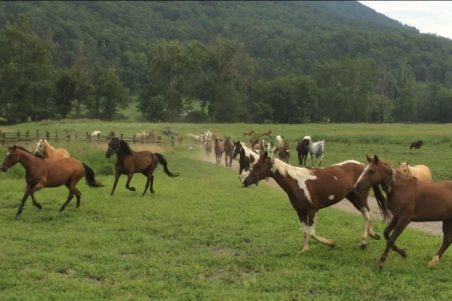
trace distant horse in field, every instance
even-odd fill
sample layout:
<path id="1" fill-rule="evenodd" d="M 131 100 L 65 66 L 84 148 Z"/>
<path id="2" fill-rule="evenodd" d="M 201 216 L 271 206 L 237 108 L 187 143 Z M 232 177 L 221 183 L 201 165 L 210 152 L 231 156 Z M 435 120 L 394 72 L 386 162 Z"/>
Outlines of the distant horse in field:
<path id="1" fill-rule="evenodd" d="M 251 149 L 245 146 L 245 144 L 239 141 L 235 142 L 234 141 L 234 146 L 232 158 L 235 159 L 239 154 L 239 178 L 242 183 L 243 181 L 249 171 L 251 165 L 255 163 L 256 163 L 259 158 L 259 154 L 258 154 Z"/>
<path id="2" fill-rule="evenodd" d="M 225 137 L 224 146 L 225 160 L 225 164 L 227 167 L 231 167 L 232 165 L 232 159 L 234 148 L 234 144 L 231 139 L 231 138 L 227 136 Z"/>
<path id="3" fill-rule="evenodd" d="M 275 142 L 276 148 L 278 148 L 284 145 L 284 137 L 280 135 L 277 135 L 275 138 Z"/>
<path id="4" fill-rule="evenodd" d="M 411 176 L 423 182 L 431 182 L 432 180 L 432 174 L 429 168 L 425 165 L 420 165 L 410 166 L 409 163 L 402 162 L 397 170 L 401 172 L 403 174 L 409 176 Z"/>
<path id="5" fill-rule="evenodd" d="M 423 147 L 424 142 L 423 144 L 423 140 L 420 140 L 412 142 L 410 144 L 410 150 L 414 149 L 412 148 L 416 149 L 420 149 L 421 147 L 422 145 Z"/>
<path id="6" fill-rule="evenodd" d="M 184 139 L 184 135 L 183 133 L 179 133 L 177 136 L 177 140 L 180 146 L 182 144 Z"/>
<path id="7" fill-rule="evenodd" d="M 384 231 L 384 236 L 386 240 L 386 246 L 382 254 L 378 263 L 379 268 L 382 268 L 387 258 L 390 249 L 394 250 L 403 257 L 406 257 L 406 252 L 398 247 L 395 243 L 399 236 L 411 221 L 417 222 L 434 221 L 442 221 L 443 239 L 442 245 L 430 262 L 427 267 L 432 267 L 436 266 L 446 250 L 452 242 L 452 181 L 430 182 L 421 182 L 410 176 L 406 176 L 394 169 L 388 164 L 380 159 L 375 155 L 373 158 L 367 157 L 368 164 L 361 174 L 354 186 L 354 191 L 360 193 L 368 191 L 369 187 L 380 184 L 387 195 L 387 200 L 388 208 L 383 209 L 392 213 L 392 218 Z"/>
<path id="8" fill-rule="evenodd" d="M 79 208 L 81 199 L 81 193 L 75 186 L 84 175 L 87 183 L 90 187 L 100 187 L 104 186 L 95 180 L 95 175 L 92 169 L 84 163 L 72 158 L 67 158 L 52 160 L 48 160 L 37 157 L 23 147 L 14 145 L 8 148 L 8 152 L 5 159 L 2 164 L 1 169 L 4 173 L 18 162 L 24 167 L 25 171 L 26 187 L 25 192 L 15 218 L 19 218 L 23 210 L 23 208 L 29 196 L 31 196 L 33 205 L 40 209 L 43 207 L 35 200 L 34 193 L 42 188 L 51 187 L 58 187 L 64 185 L 68 188 L 69 192 L 66 202 L 60 207 L 60 214 L 73 198 L 75 195 L 77 200 L 76 207 Z"/>
<path id="9" fill-rule="evenodd" d="M 219 164 L 221 163 L 221 159 L 224 152 L 224 142 L 222 139 L 216 138 L 214 140 L 214 149 L 216 161 L 217 164 Z"/>
<path id="10" fill-rule="evenodd" d="M 153 185 L 154 181 L 154 171 L 159 163 L 163 166 L 165 174 L 171 177 L 176 177 L 180 174 L 170 172 L 168 168 L 166 159 L 159 153 L 153 153 L 149 151 L 133 151 L 127 142 L 121 139 L 115 137 L 110 140 L 106 154 L 106 158 L 110 158 L 113 154 L 117 154 L 117 158 L 115 166 L 115 178 L 111 194 L 112 196 L 114 192 L 121 174 L 127 175 L 126 188 L 131 191 L 135 191 L 135 188 L 129 186 L 134 173 L 142 173 L 147 179 L 142 195 L 144 195 L 149 188 L 150 192 L 154 193 Z"/>
<path id="11" fill-rule="evenodd" d="M 285 142 L 283 146 L 282 144 L 279 148 L 278 146 L 278 155 L 279 159 L 286 163 L 288 163 L 290 158 L 290 151 L 288 142 Z"/>
<path id="12" fill-rule="evenodd" d="M 325 148 L 325 142 L 323 139 L 322 141 L 314 142 L 310 144 L 311 165 L 313 168 L 314 166 L 314 159 L 318 160 L 318 165 L 320 168 L 323 159 L 323 155 Z"/>
<path id="13" fill-rule="evenodd" d="M 317 213 L 320 209 L 325 208 L 337 203 L 346 198 L 360 211 L 364 219 L 364 232 L 361 238 L 360 244 L 361 248 L 365 248 L 368 243 L 368 235 L 375 239 L 379 239 L 379 235 L 374 232 L 371 225 L 371 218 L 369 212 L 369 207 L 367 201 L 368 191 L 363 193 L 356 193 L 352 191 L 353 185 L 358 179 L 365 167 L 362 163 L 355 161 L 345 161 L 338 164 L 320 169 L 309 170 L 309 169 L 292 166 L 270 156 L 265 152 L 251 168 L 247 176 L 243 182 L 243 186 L 247 187 L 269 177 L 273 178 L 287 194 L 292 205 L 296 211 L 299 219 L 303 227 L 304 244 L 302 252 L 309 250 L 309 239 L 310 237 L 323 244 L 332 247 L 335 245 L 335 241 L 318 236 L 315 232 L 316 220 Z M 384 198 L 382 193 L 375 184 L 374 191 L 379 206 L 384 207 L 385 205 Z"/>
<path id="14" fill-rule="evenodd" d="M 204 145 L 206 155 L 210 157 L 210 155 L 212 151 L 212 149 L 211 140 L 207 140 L 206 142 L 205 140 L 205 147 Z"/>
<path id="15" fill-rule="evenodd" d="M 310 150 L 310 146 L 312 142 L 312 140 L 310 136 L 305 136 L 302 140 L 297 143 L 297 145 L 296 150 L 297 150 L 299 166 L 306 166 L 306 161 Z"/>
<path id="16" fill-rule="evenodd" d="M 255 131 L 251 129 L 249 130 L 244 132 L 243 135 L 246 136 L 253 136 L 255 133 Z"/>
<path id="17" fill-rule="evenodd" d="M 37 143 L 36 150 L 35 148 L 34 154 L 37 156 L 47 159 L 55 160 L 60 159 L 69 158 L 71 157 L 69 153 L 66 149 L 62 148 L 55 148 L 50 145 L 46 139 L 39 139 Z"/>
<path id="18" fill-rule="evenodd" d="M 99 139 L 101 135 L 101 131 L 97 130 L 93 131 L 90 135 L 91 137 L 95 137 L 95 138 Z"/>

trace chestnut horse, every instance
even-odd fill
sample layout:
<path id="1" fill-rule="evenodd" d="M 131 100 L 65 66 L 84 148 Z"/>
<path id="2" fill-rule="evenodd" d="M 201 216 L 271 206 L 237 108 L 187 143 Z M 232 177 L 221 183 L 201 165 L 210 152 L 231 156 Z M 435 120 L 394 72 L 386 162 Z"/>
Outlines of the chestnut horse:
<path id="1" fill-rule="evenodd" d="M 371 219 L 367 201 L 368 191 L 361 193 L 356 193 L 352 191 L 353 185 L 356 181 L 364 169 L 364 164 L 353 160 L 347 161 L 328 167 L 313 170 L 292 166 L 269 156 L 266 151 L 253 166 L 244 181 L 242 186 L 247 187 L 269 177 L 273 178 L 287 194 L 292 205 L 296 211 L 300 221 L 303 226 L 304 245 L 302 252 L 309 250 L 309 238 L 311 237 L 322 244 L 332 247 L 335 245 L 335 241 L 318 236 L 315 232 L 316 220 L 317 213 L 320 209 L 328 207 L 337 203 L 346 198 L 360 211 L 364 218 L 364 232 L 359 244 L 361 248 L 365 248 L 368 243 L 368 235 L 375 239 L 380 239 L 379 235 L 373 231 L 371 224 Z M 374 190 L 379 206 L 385 205 L 383 196 L 377 185 Z"/>
<path id="2" fill-rule="evenodd" d="M 425 165 L 420 165 L 410 166 L 409 163 L 402 162 L 397 170 L 401 172 L 401 173 L 405 175 L 414 177 L 420 181 L 427 182 L 431 182 L 432 180 L 432 174 L 429 168 Z"/>
<path id="3" fill-rule="evenodd" d="M 166 174 L 171 177 L 176 177 L 180 174 L 170 172 L 167 166 L 167 162 L 161 154 L 148 151 L 141 151 L 137 152 L 132 150 L 127 142 L 114 136 L 108 144 L 108 148 L 105 157 L 110 158 L 113 154 L 117 154 L 117 160 L 115 166 L 115 178 L 111 194 L 113 195 L 117 185 L 120 175 L 123 174 L 127 175 L 126 188 L 131 191 L 136 191 L 135 187 L 131 187 L 129 186 L 134 173 L 142 173 L 147 179 L 142 196 L 144 196 L 149 187 L 150 192 L 154 193 L 153 185 L 154 181 L 154 177 L 153 173 L 159 162 L 162 165 Z"/>
<path id="4" fill-rule="evenodd" d="M 224 152 L 224 142 L 223 140 L 218 138 L 214 138 L 214 149 L 216 161 L 217 164 L 220 164 L 221 162 L 221 158 Z"/>
<path id="5" fill-rule="evenodd" d="M 234 144 L 229 136 L 225 136 L 224 148 L 225 158 L 225 163 L 226 167 L 231 167 L 232 165 L 233 154 L 234 148 Z"/>
<path id="6" fill-rule="evenodd" d="M 39 190 L 46 187 L 56 187 L 64 185 L 69 189 L 69 194 L 66 201 L 60 208 L 60 214 L 73 198 L 75 194 L 77 200 L 76 207 L 80 207 L 81 193 L 75 186 L 84 175 L 87 183 L 90 187 L 100 187 L 104 186 L 95 180 L 95 175 L 92 169 L 84 163 L 72 158 L 67 158 L 55 160 L 48 160 L 37 157 L 23 147 L 14 145 L 8 148 L 8 152 L 4 161 L 0 169 L 5 172 L 11 167 L 19 162 L 24 167 L 26 174 L 26 180 L 27 186 L 19 208 L 16 214 L 16 218 L 20 217 L 25 203 L 29 196 L 31 196 L 33 205 L 40 209 L 43 207 L 35 200 L 34 193 Z"/>
<path id="7" fill-rule="evenodd" d="M 369 163 L 364 170 L 354 185 L 354 191 L 360 192 L 364 191 L 368 191 L 369 187 L 376 185 L 381 185 L 387 196 L 388 210 L 392 213 L 393 217 L 384 231 L 384 236 L 387 242 L 384 251 L 381 256 L 378 265 L 381 270 L 387 257 L 389 250 L 392 249 L 398 253 L 403 257 L 406 257 L 406 252 L 395 245 L 396 240 L 410 222 L 443 221 L 443 241 L 441 247 L 427 266 L 432 267 L 436 266 L 446 250 L 452 242 L 452 181 L 430 182 L 421 182 L 410 176 L 406 176 L 394 169 L 389 164 L 380 160 L 376 154 L 373 158 L 367 157 Z"/>
<path id="8" fill-rule="evenodd" d="M 39 139 L 37 143 L 36 150 L 35 148 L 34 154 L 40 157 L 53 160 L 66 158 L 70 158 L 71 157 L 69 153 L 66 149 L 62 148 L 55 148 L 50 145 L 46 139 Z"/>

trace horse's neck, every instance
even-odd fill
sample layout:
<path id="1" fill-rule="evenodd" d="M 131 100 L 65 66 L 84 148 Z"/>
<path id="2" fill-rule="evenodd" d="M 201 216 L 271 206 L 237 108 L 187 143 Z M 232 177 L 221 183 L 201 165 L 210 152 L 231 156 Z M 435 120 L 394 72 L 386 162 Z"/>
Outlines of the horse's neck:
<path id="1" fill-rule="evenodd" d="M 255 160 L 259 159 L 259 155 L 252 150 L 247 147 L 243 145 L 241 146 L 243 147 L 245 156 L 249 157 L 253 157 Z"/>
<path id="2" fill-rule="evenodd" d="M 20 162 L 26 171 L 27 175 L 28 174 L 32 173 L 32 170 L 42 164 L 43 160 L 43 159 L 36 157 L 33 155 L 29 153 L 22 151 L 21 150 L 20 158 Z"/>

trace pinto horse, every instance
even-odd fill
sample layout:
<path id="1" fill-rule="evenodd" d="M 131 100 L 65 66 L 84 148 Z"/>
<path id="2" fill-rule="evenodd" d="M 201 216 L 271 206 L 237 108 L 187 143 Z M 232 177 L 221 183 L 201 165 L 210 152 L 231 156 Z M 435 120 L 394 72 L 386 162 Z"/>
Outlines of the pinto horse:
<path id="1" fill-rule="evenodd" d="M 354 186 L 354 191 L 360 192 L 367 191 L 370 186 L 381 185 L 387 196 L 388 208 L 384 209 L 391 212 L 393 217 L 384 231 L 384 236 L 387 242 L 384 250 L 378 263 L 378 267 L 381 269 L 386 261 L 389 250 L 392 249 L 398 253 L 403 257 L 406 257 L 406 252 L 395 245 L 395 241 L 411 221 L 417 222 L 432 221 L 443 221 L 443 241 L 441 247 L 429 263 L 427 267 L 432 267 L 436 266 L 446 250 L 452 242 L 452 181 L 430 182 L 421 182 L 412 177 L 404 175 L 385 162 L 381 160 L 375 155 L 373 158 L 367 157 L 369 163 L 364 170 L 357 181 Z"/>
<path id="2" fill-rule="evenodd" d="M 236 142 L 232 142 L 234 143 L 234 147 L 232 157 L 234 160 L 239 154 L 239 177 L 241 181 L 242 183 L 243 181 L 249 171 L 250 166 L 255 163 L 259 159 L 259 155 L 251 149 L 245 146 L 243 142 L 238 141 Z"/>
<path id="3" fill-rule="evenodd" d="M 425 165 L 420 165 L 410 166 L 409 163 L 402 162 L 397 170 L 401 172 L 402 174 L 413 177 L 420 181 L 427 182 L 431 182 L 432 180 L 432 174 L 429 168 Z"/>
<path id="4" fill-rule="evenodd" d="M 37 157 L 23 147 L 14 145 L 8 148 L 8 152 L 4 161 L 0 169 L 4 172 L 19 162 L 24 167 L 26 174 L 25 180 L 27 184 L 25 192 L 18 210 L 16 214 L 16 219 L 20 217 L 27 198 L 31 196 L 33 205 L 40 209 L 43 207 L 35 200 L 34 192 L 46 187 L 56 187 L 64 185 L 68 188 L 69 194 L 66 201 L 60 208 L 60 214 L 73 198 L 75 194 L 77 200 L 76 207 L 80 207 L 81 193 L 75 186 L 84 175 L 87 183 L 90 187 L 104 187 L 95 180 L 95 175 L 92 169 L 84 163 L 72 158 L 67 158 L 55 160 L 48 160 Z"/>
<path id="5" fill-rule="evenodd" d="M 315 232 L 316 220 L 317 213 L 320 209 L 325 208 L 337 203 L 346 198 L 360 211 L 364 218 L 364 231 L 359 244 L 361 248 L 365 248 L 368 243 L 368 235 L 375 239 L 380 239 L 379 235 L 373 231 L 371 224 L 371 219 L 367 201 L 368 191 L 361 193 L 352 192 L 353 185 L 356 181 L 364 169 L 364 164 L 352 160 L 343 162 L 326 168 L 313 170 L 292 166 L 283 162 L 264 153 L 256 163 L 252 166 L 250 171 L 243 182 L 243 186 L 247 187 L 253 184 L 256 184 L 261 180 L 271 176 L 288 195 L 293 208 L 296 210 L 298 217 L 303 227 L 304 244 L 302 252 L 309 250 L 309 238 L 311 237 L 322 244 L 332 247 L 335 245 L 335 241 L 318 236 Z M 383 196 L 378 186 L 374 186 L 374 192 L 380 207 L 385 205 Z"/>
<path id="6" fill-rule="evenodd" d="M 310 149 L 310 145 L 312 141 L 311 137 L 309 136 L 305 136 L 302 141 L 299 141 L 296 148 L 298 156 L 299 166 L 306 166 L 306 162 Z"/>
<path id="7" fill-rule="evenodd" d="M 159 163 L 163 166 L 165 174 L 171 177 L 176 177 L 180 174 L 170 172 L 167 166 L 167 161 L 161 154 L 148 151 L 141 151 L 137 152 L 132 150 L 127 142 L 114 136 L 108 144 L 108 148 L 105 157 L 110 158 L 113 154 L 117 154 L 117 160 L 115 166 L 115 178 L 111 194 L 113 195 L 117 185 L 120 175 L 123 174 L 127 175 L 126 188 L 131 191 L 136 191 L 135 187 L 131 187 L 130 184 L 134 173 L 142 173 L 147 179 L 142 196 L 144 196 L 149 187 L 151 193 L 155 192 L 153 188 L 154 178 L 153 172 Z"/>
<path id="8" fill-rule="evenodd" d="M 69 158 L 71 157 L 69 153 L 66 149 L 62 148 L 55 148 L 50 145 L 46 139 L 39 139 L 37 143 L 36 150 L 35 148 L 34 154 L 37 156 L 47 159 L 55 160 L 60 159 Z"/>
<path id="9" fill-rule="evenodd" d="M 234 144 L 230 138 L 231 137 L 226 136 L 225 139 L 224 144 L 225 162 L 226 167 L 231 167 L 232 165 L 233 154 L 234 148 Z"/>

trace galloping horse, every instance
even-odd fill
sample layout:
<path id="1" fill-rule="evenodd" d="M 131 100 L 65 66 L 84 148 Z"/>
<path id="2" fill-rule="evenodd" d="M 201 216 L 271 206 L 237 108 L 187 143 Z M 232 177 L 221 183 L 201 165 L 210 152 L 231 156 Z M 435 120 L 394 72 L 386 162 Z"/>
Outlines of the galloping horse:
<path id="1" fill-rule="evenodd" d="M 62 159 L 71 157 L 69 153 L 66 149 L 62 148 L 55 148 L 50 145 L 46 139 L 39 139 L 37 143 L 36 150 L 35 148 L 34 154 L 40 157 L 53 160 Z"/>
<path id="2" fill-rule="evenodd" d="M 230 138 L 231 137 L 226 136 L 225 139 L 224 146 L 225 160 L 225 164 L 227 167 L 231 167 L 232 165 L 233 153 L 234 149 L 234 145 Z"/>
<path id="3" fill-rule="evenodd" d="M 216 138 L 214 140 L 214 149 L 216 161 L 217 164 L 220 164 L 221 162 L 221 158 L 224 152 L 224 142 L 222 139 Z"/>
<path id="4" fill-rule="evenodd" d="M 80 207 L 81 193 L 75 186 L 84 175 L 87 183 L 90 187 L 100 187 L 104 186 L 95 180 L 95 175 L 92 169 L 84 163 L 72 158 L 67 158 L 55 160 L 48 160 L 37 157 L 23 147 L 14 145 L 8 148 L 8 152 L 4 161 L 0 169 L 5 172 L 11 167 L 19 162 L 24 167 L 26 174 L 25 180 L 27 184 L 25 192 L 18 210 L 15 217 L 19 219 L 26 201 L 31 195 L 33 205 L 40 209 L 43 207 L 35 200 L 34 193 L 39 190 L 46 187 L 56 187 L 64 185 L 70 190 L 66 201 L 60 208 L 60 214 L 73 198 L 75 194 L 77 200 L 76 207 Z"/>
<path id="5" fill-rule="evenodd" d="M 402 162 L 397 170 L 401 172 L 401 173 L 405 175 L 414 177 L 420 181 L 427 182 L 431 182 L 432 180 L 432 174 L 429 168 L 425 165 L 420 165 L 410 166 L 409 163 Z"/>
<path id="6" fill-rule="evenodd" d="M 299 166 L 306 166 L 306 161 L 308 156 L 309 150 L 310 152 L 310 147 L 312 140 L 310 136 L 305 136 L 302 141 L 299 141 L 296 148 L 298 156 Z"/>
<path id="7" fill-rule="evenodd" d="M 412 142 L 410 144 L 410 150 L 414 149 L 412 148 L 416 149 L 420 149 L 423 144 L 423 140 L 420 140 Z"/>
<path id="8" fill-rule="evenodd" d="M 148 151 L 141 151 L 137 152 L 132 150 L 127 142 L 114 136 L 110 141 L 108 147 L 105 157 L 110 158 L 113 154 L 117 154 L 117 160 L 115 166 L 115 179 L 111 193 L 112 196 L 114 192 L 121 174 L 127 175 L 126 188 L 131 191 L 135 191 L 135 188 L 129 186 L 134 173 L 142 173 L 147 179 L 142 196 L 144 195 L 149 188 L 150 192 L 154 193 L 153 185 L 154 181 L 154 177 L 153 173 L 159 162 L 162 165 L 166 174 L 171 177 L 176 177 L 180 174 L 171 173 L 168 169 L 166 160 L 161 154 Z"/>
<path id="9" fill-rule="evenodd" d="M 292 166 L 270 156 L 265 152 L 253 166 L 243 182 L 243 186 L 247 187 L 253 184 L 257 184 L 259 181 L 268 177 L 272 177 L 287 194 L 293 207 L 296 211 L 300 221 L 303 226 L 304 246 L 302 252 L 309 250 L 309 236 L 321 243 L 333 247 L 336 243 L 332 240 L 318 236 L 315 232 L 317 211 L 337 203 L 346 198 L 360 211 L 364 218 L 364 232 L 360 242 L 361 248 L 365 248 L 368 243 L 367 238 L 370 236 L 375 239 L 379 239 L 379 235 L 374 232 L 371 225 L 371 219 L 367 201 L 368 191 L 363 193 L 356 193 L 352 191 L 353 185 L 356 181 L 364 169 L 364 164 L 356 161 L 345 161 L 332 166 L 313 170 Z M 379 206 L 384 207 L 384 198 L 378 186 L 374 186 L 374 192 Z"/>
<path id="10" fill-rule="evenodd" d="M 251 149 L 247 147 L 242 143 L 239 141 L 235 142 L 234 143 L 234 147 L 232 157 L 234 159 L 239 155 L 240 155 L 239 160 L 239 177 L 242 183 L 245 177 L 246 177 L 250 167 L 253 164 L 259 159 L 259 155 Z"/>
<path id="11" fill-rule="evenodd" d="M 383 209 L 391 212 L 393 217 L 384 231 L 384 236 L 387 242 L 385 249 L 381 256 L 378 265 L 381 270 L 387 257 L 389 250 L 392 249 L 398 253 L 403 257 L 406 257 L 406 252 L 395 245 L 395 241 L 411 221 L 417 222 L 430 221 L 443 221 L 443 241 L 441 247 L 427 266 L 432 267 L 436 266 L 442 256 L 452 242 L 452 181 L 432 182 L 421 182 L 412 177 L 406 176 L 394 169 L 388 164 L 382 161 L 375 155 L 373 158 L 367 157 L 369 163 L 364 170 L 357 181 L 354 186 L 354 191 L 360 192 L 368 190 L 370 186 L 379 185 L 386 191 L 388 208 Z"/>
<path id="12" fill-rule="evenodd" d="M 318 160 L 319 160 L 318 166 L 320 167 L 321 163 L 322 163 L 323 155 L 325 147 L 325 141 L 323 140 L 321 141 L 315 142 L 310 144 L 311 165 L 313 168 L 314 166 L 314 158 Z"/>

